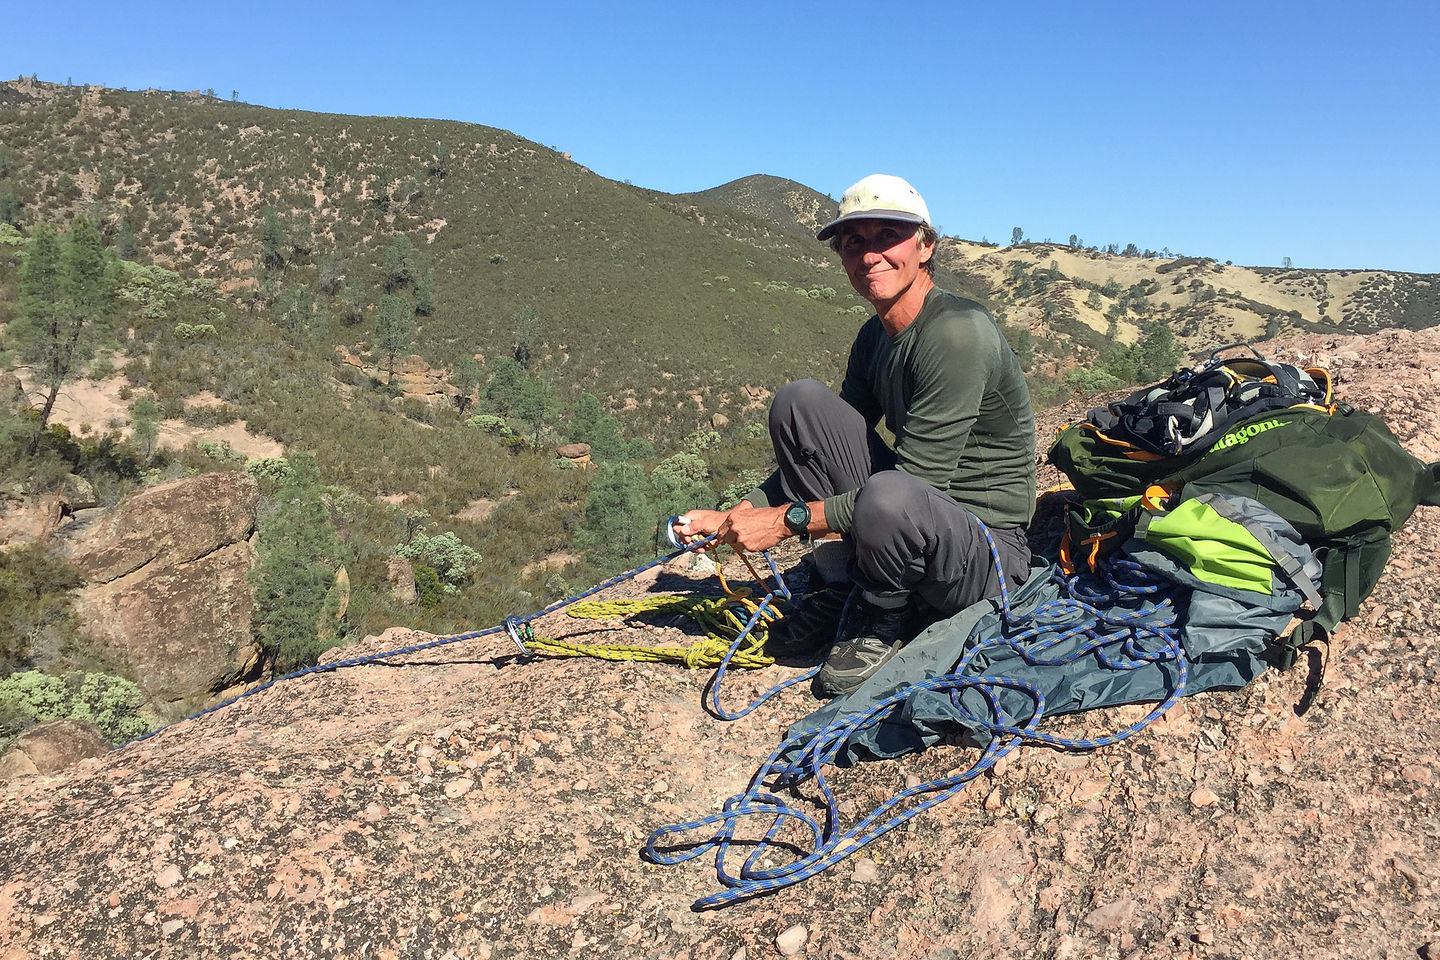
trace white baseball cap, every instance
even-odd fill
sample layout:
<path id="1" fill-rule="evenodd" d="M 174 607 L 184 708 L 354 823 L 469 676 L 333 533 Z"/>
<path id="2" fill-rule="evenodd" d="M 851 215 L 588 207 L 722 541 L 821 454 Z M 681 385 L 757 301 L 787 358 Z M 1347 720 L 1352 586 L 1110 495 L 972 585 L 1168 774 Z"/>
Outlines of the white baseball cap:
<path id="1" fill-rule="evenodd" d="M 899 177 L 882 174 L 872 174 L 860 180 L 845 191 L 840 201 L 839 216 L 821 229 L 816 238 L 823 241 L 834 235 L 841 224 L 856 219 L 880 219 L 930 225 L 930 218 L 927 205 L 918 192 L 905 180 Z"/>

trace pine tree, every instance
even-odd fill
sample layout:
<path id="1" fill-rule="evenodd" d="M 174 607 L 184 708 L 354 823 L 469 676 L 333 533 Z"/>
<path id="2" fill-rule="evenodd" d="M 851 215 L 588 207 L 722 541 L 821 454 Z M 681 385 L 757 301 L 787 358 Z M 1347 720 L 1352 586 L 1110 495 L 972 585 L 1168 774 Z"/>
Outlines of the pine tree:
<path id="1" fill-rule="evenodd" d="M 340 542 L 329 522 L 317 467 L 313 455 L 303 454 L 290 458 L 291 474 L 277 494 L 275 508 L 262 519 L 258 530 L 257 543 L 259 558 L 250 575 L 255 601 L 254 627 L 263 646 L 275 659 L 277 671 L 293 669 L 312 662 L 319 653 L 333 644 L 335 638 L 322 635 L 320 624 L 327 594 L 344 556 Z"/>
<path id="2" fill-rule="evenodd" d="M 590 444 L 592 457 L 595 462 L 628 458 L 629 450 L 618 421 L 614 416 L 605 413 L 597 397 L 586 391 L 576 401 L 568 433 L 570 440 Z"/>
<path id="3" fill-rule="evenodd" d="M 649 485 L 642 469 L 634 463 L 603 464 L 600 473 L 591 486 L 576 540 L 591 564 L 608 572 L 629 566 L 641 556 L 653 552 L 653 519 L 657 513 L 651 500 Z"/>
<path id="4" fill-rule="evenodd" d="M 381 266 L 384 289 L 386 293 L 391 293 L 414 282 L 416 267 L 416 252 L 410 240 L 402 234 L 394 237 L 383 253 Z"/>
<path id="5" fill-rule="evenodd" d="M 479 364 L 473 356 L 465 355 L 456 361 L 450 380 L 451 385 L 457 392 L 453 400 L 462 417 L 473 402 L 473 394 L 481 382 L 482 372 Z"/>
<path id="6" fill-rule="evenodd" d="M 137 245 L 133 227 L 128 218 L 122 218 L 117 239 L 117 254 L 120 260 L 133 261 L 137 253 Z"/>
<path id="7" fill-rule="evenodd" d="M 263 213 L 261 261 L 267 273 L 272 275 L 282 272 L 285 266 L 286 238 L 284 229 L 281 224 L 277 213 L 273 207 L 266 207 Z"/>
<path id="8" fill-rule="evenodd" d="M 415 328 L 413 307 L 404 297 L 387 294 L 381 297 L 375 330 L 375 344 L 388 359 L 389 378 L 386 382 L 393 382 L 395 359 L 398 354 L 410 348 Z"/>
<path id="9" fill-rule="evenodd" d="M 11 331 L 23 358 L 31 365 L 32 377 L 46 393 L 36 430 L 27 451 L 31 456 L 37 452 L 61 386 L 67 379 L 83 370 L 113 308 L 118 275 L 105 256 L 100 234 L 93 224 L 83 217 L 77 219 L 63 242 L 48 228 L 40 226 L 32 236 L 20 283 L 20 314 Z"/>
<path id="10" fill-rule="evenodd" d="M 540 340 L 542 329 L 542 320 L 538 309 L 532 305 L 527 305 L 520 310 L 515 319 L 515 337 L 516 343 L 513 353 L 514 358 L 521 368 L 528 370 Z"/>
<path id="11" fill-rule="evenodd" d="M 523 395 L 527 378 L 524 371 L 516 361 L 509 357 L 500 357 L 491 366 L 491 377 L 485 392 L 486 405 L 489 410 L 500 416 L 508 416 L 517 415 L 517 411 L 523 402 Z"/>
<path id="12" fill-rule="evenodd" d="M 7 183 L 0 192 L 0 223 L 5 223 L 18 227 L 22 218 L 24 208 L 24 204 L 14 183 Z"/>
<path id="13" fill-rule="evenodd" d="M 132 408 L 132 441 L 140 450 L 147 462 L 153 457 L 157 445 L 161 413 L 159 406 L 152 398 L 145 397 L 136 401 Z"/>
<path id="14" fill-rule="evenodd" d="M 415 312 L 422 316 L 429 316 L 433 314 L 435 309 L 436 287 L 433 269 L 423 261 L 418 263 L 414 271 L 414 278 Z"/>

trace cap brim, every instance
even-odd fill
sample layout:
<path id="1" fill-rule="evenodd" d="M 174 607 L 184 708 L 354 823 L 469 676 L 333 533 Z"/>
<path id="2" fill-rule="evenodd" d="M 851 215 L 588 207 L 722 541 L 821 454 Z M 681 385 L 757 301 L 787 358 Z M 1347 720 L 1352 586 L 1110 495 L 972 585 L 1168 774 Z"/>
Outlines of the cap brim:
<path id="1" fill-rule="evenodd" d="M 920 225 L 926 223 L 922 217 L 911 211 L 883 209 L 874 209 L 853 212 L 847 215 L 840 217 L 824 226 L 817 234 L 817 240 L 824 241 L 833 236 L 841 225 L 848 222 L 867 219 L 896 221 Z"/>

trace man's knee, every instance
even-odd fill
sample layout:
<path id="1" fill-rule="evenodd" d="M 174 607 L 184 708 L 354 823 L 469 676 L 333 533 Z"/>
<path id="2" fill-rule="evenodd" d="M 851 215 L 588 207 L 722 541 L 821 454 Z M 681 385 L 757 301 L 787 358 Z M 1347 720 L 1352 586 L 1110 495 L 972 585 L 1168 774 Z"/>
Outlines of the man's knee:
<path id="1" fill-rule="evenodd" d="M 913 515 L 915 505 L 928 495 L 929 485 L 923 480 L 898 470 L 890 470 L 873 474 L 858 491 L 852 515 L 852 527 L 857 533 L 862 530 L 875 531 L 886 531 L 895 529 Z"/>
<path id="2" fill-rule="evenodd" d="M 787 383 L 778 390 L 771 404 L 769 417 L 772 431 L 777 423 L 790 423 L 798 412 L 812 407 L 834 397 L 833 392 L 823 383 L 814 379 L 804 379 Z"/>

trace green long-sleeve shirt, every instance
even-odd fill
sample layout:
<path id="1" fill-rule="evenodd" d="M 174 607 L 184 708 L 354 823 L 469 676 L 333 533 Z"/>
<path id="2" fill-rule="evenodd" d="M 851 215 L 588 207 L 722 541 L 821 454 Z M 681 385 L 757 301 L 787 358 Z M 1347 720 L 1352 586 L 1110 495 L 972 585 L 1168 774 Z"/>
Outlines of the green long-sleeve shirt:
<path id="1" fill-rule="evenodd" d="M 873 427 L 883 418 L 894 437 L 898 468 L 923 479 L 950 495 L 988 525 L 1004 528 L 1029 523 L 1035 503 L 1035 429 L 1029 394 L 1019 363 L 991 317 L 980 304 L 933 288 L 915 320 L 892 339 L 875 315 L 863 326 L 853 345 L 840 394 Z M 840 533 L 849 533 L 856 493 L 852 491 L 825 499 L 826 525 Z M 766 484 L 754 494 L 770 505 L 771 497 Z"/>

